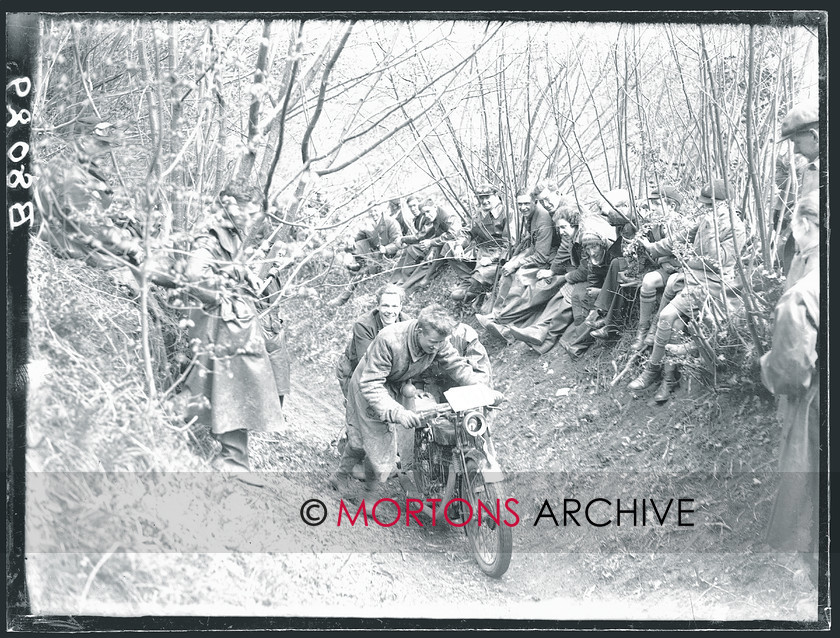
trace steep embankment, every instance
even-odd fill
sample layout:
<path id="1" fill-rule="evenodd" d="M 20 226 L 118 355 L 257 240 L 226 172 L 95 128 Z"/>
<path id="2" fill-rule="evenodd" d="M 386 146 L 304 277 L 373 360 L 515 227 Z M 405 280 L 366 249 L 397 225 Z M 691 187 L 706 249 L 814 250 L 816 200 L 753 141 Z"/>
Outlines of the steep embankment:
<path id="1" fill-rule="evenodd" d="M 621 342 L 609 349 L 594 348 L 576 363 L 558 349 L 540 358 L 521 345 L 509 347 L 485 337 L 500 388 L 509 399 L 495 422 L 494 437 L 507 477 L 505 492 L 519 500 L 523 521 L 514 531 L 514 555 L 509 572 L 499 581 L 486 579 L 472 562 L 462 532 L 444 527 L 310 528 L 297 513 L 303 501 L 314 497 L 337 509 L 337 497 L 325 484 L 338 459 L 333 444 L 343 425 L 341 398 L 331 370 L 354 318 L 368 308 L 376 281 L 362 285 L 356 298 L 338 309 L 328 308 L 320 298 L 298 297 L 283 305 L 293 352 L 294 391 L 286 402 L 286 433 L 254 436 L 252 454 L 266 486 L 259 488 L 204 472 L 214 445 L 201 427 L 184 427 L 166 406 L 146 405 L 138 345 L 140 326 L 136 305 L 105 274 L 53 257 L 36 243 L 32 256 L 32 352 L 43 373 L 30 391 L 30 471 L 132 471 L 140 478 L 135 498 L 146 507 L 134 530 L 126 531 L 134 503 L 91 475 L 70 474 L 49 498 L 30 503 L 27 520 L 30 542 L 42 542 L 27 557 L 27 580 L 34 613 L 76 614 L 317 615 L 503 618 L 809 618 L 815 608 L 813 592 L 804 591 L 794 564 L 772 555 L 752 553 L 767 516 L 772 486 L 765 475 L 774 463 L 775 426 L 770 401 L 754 392 L 713 393 L 693 382 L 664 407 L 653 406 L 620 390 L 608 391 L 609 381 L 628 355 Z M 637 529 L 622 537 L 614 527 L 602 535 L 530 524 L 541 500 L 567 497 L 660 497 L 688 484 L 696 504 L 694 541 L 684 544 L 673 530 Z M 430 289 L 412 296 L 407 309 L 413 314 L 452 287 L 447 272 Z"/>

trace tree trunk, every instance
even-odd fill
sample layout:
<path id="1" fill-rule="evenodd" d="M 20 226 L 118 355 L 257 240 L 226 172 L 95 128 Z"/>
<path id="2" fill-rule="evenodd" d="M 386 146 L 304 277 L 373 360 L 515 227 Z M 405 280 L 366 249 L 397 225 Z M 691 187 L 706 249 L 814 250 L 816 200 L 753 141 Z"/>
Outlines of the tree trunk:
<path id="1" fill-rule="evenodd" d="M 253 80 L 253 89 L 249 111 L 247 151 L 241 161 L 237 175 L 237 181 L 245 182 L 249 179 L 255 163 L 257 150 L 256 146 L 259 141 L 259 113 L 262 100 L 259 90 L 265 81 L 266 67 L 271 30 L 271 23 L 268 19 L 263 22 L 263 30 L 256 62 Z"/>

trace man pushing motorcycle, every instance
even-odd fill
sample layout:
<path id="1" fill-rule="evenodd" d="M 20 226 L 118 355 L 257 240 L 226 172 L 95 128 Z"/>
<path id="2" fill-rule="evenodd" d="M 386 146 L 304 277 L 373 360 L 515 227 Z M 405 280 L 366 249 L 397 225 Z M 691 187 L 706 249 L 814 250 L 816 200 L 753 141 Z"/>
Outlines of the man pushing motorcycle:
<path id="1" fill-rule="evenodd" d="M 478 373 L 447 339 L 457 324 L 440 304 L 432 304 L 421 311 L 416 320 L 397 323 L 383 328 L 373 341 L 355 370 L 348 386 L 346 412 L 348 441 L 336 470 L 329 479 L 331 487 L 350 498 L 355 496 L 350 485 L 350 473 L 354 465 L 363 460 L 365 471 L 364 498 L 368 507 L 385 496 L 385 484 L 396 462 L 397 450 L 396 423 L 410 430 L 421 425 L 421 417 L 404 406 L 402 387 L 434 364 L 458 385 L 472 385 L 486 382 L 485 375 Z M 503 394 L 495 392 L 496 403 L 501 402 Z"/>

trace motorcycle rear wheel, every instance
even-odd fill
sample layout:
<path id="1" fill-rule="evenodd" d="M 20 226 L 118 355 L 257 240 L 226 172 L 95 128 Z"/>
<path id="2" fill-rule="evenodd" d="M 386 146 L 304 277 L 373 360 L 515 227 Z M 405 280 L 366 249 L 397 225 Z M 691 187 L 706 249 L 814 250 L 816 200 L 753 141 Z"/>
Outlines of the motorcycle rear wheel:
<path id="1" fill-rule="evenodd" d="M 497 499 L 503 499 L 495 483 L 486 483 L 474 462 L 468 461 L 467 471 L 474 493 L 468 495 L 467 481 L 462 477 L 460 490 L 462 498 L 471 504 L 473 511 L 473 518 L 464 528 L 475 560 L 482 571 L 491 578 L 500 578 L 507 570 L 510 564 L 512 551 L 512 530 L 501 521 L 497 526 L 489 517 L 482 517 L 481 526 L 478 521 L 478 500 L 482 499 L 493 511 Z"/>

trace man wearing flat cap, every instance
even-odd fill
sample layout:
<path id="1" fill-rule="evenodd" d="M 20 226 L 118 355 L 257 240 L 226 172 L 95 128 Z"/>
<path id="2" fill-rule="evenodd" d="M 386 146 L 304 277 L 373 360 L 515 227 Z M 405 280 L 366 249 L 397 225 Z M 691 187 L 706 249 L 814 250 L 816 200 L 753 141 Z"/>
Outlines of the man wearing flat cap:
<path id="1" fill-rule="evenodd" d="M 781 141 L 790 140 L 793 144 L 793 152 L 805 158 L 808 162 L 803 168 L 797 202 L 801 202 L 813 192 L 819 193 L 820 186 L 819 145 L 819 110 L 816 102 L 805 102 L 794 107 L 784 118 L 781 125 Z M 804 261 L 818 258 L 818 247 L 814 254 L 804 254 L 798 244 L 787 275 L 786 290 L 794 285 L 808 269 Z M 797 205 L 792 212 L 792 225 L 796 223 L 796 216 L 801 208 Z"/>
<path id="2" fill-rule="evenodd" d="M 458 301 L 470 301 L 493 284 L 500 260 L 506 256 L 509 243 L 509 233 L 507 229 L 507 215 L 496 188 L 485 182 L 476 188 L 475 193 L 480 205 L 480 212 L 461 241 L 451 247 L 451 252 L 445 250 L 442 255 L 452 257 L 451 265 L 461 278 L 460 284 L 451 292 L 451 299 Z"/>

